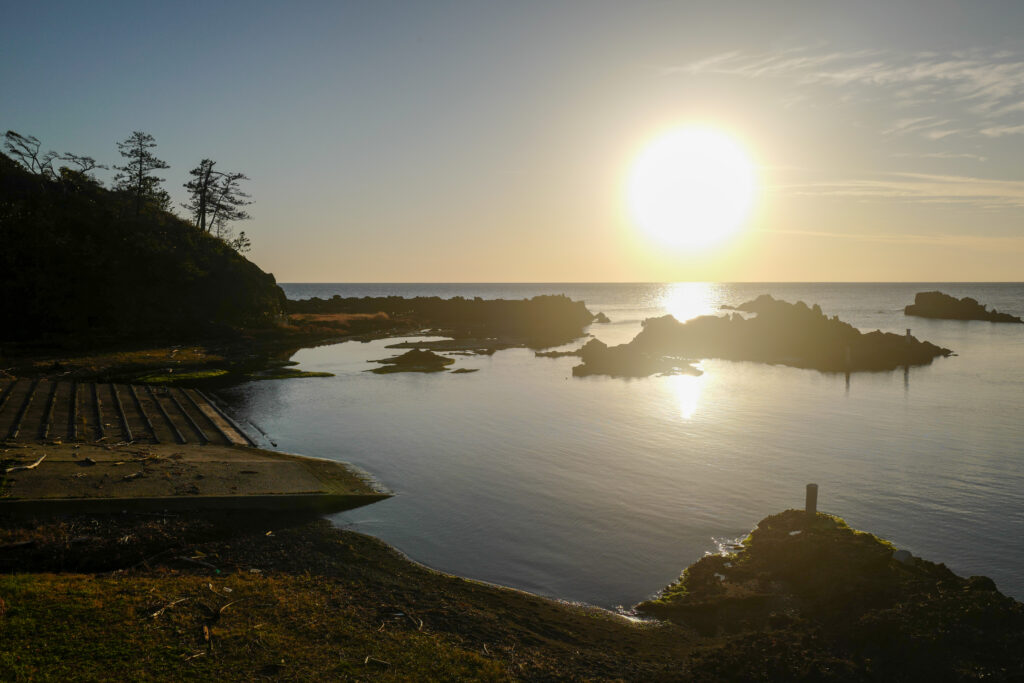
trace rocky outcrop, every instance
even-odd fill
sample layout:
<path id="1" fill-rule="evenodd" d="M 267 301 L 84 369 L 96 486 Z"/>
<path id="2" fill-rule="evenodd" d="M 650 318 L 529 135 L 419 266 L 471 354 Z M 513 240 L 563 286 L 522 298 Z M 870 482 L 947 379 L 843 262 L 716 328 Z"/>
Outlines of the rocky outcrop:
<path id="1" fill-rule="evenodd" d="M 627 345 L 611 347 L 596 339 L 591 339 L 582 347 L 574 351 L 537 352 L 535 356 L 553 358 L 572 356 L 580 357 L 583 363 L 572 368 L 572 376 L 579 377 L 602 375 L 614 377 L 643 377 L 655 374 L 682 374 L 701 375 L 701 371 L 692 366 L 691 362 L 667 357 L 636 352 Z"/>
<path id="2" fill-rule="evenodd" d="M 716 358 L 777 364 L 835 372 L 875 371 L 890 370 L 905 366 L 929 364 L 936 357 L 951 355 L 951 351 L 913 337 L 880 332 L 862 333 L 851 325 L 833 317 L 826 316 L 817 305 L 809 307 L 801 301 L 793 304 L 764 295 L 737 307 L 738 311 L 755 314 L 749 317 L 736 313 L 726 316 L 702 316 L 683 323 L 668 315 L 643 321 L 643 330 L 629 343 L 607 350 L 618 358 L 636 357 L 634 368 L 643 369 L 646 358 Z"/>
<path id="3" fill-rule="evenodd" d="M 957 320 L 972 320 L 998 322 L 1020 323 L 1024 322 L 1021 318 L 994 310 L 989 311 L 985 305 L 970 297 L 959 299 L 938 291 L 919 292 L 915 296 L 915 303 L 905 307 L 904 315 L 929 318 Z"/>
<path id="4" fill-rule="evenodd" d="M 852 530 L 838 517 L 792 510 L 763 519 L 735 554 L 706 556 L 691 566 L 658 598 L 638 605 L 640 612 L 689 626 L 704 635 L 721 639 L 721 646 L 696 659 L 691 673 L 695 680 L 1018 680 L 1024 673 L 1024 605 L 999 593 L 991 579 L 984 577 L 961 578 L 944 566 L 915 557 L 870 534 Z"/>
<path id="5" fill-rule="evenodd" d="M 425 373 L 446 371 L 448 365 L 454 364 L 455 360 L 426 350 L 413 349 L 403 354 L 385 359 L 374 360 L 369 362 L 382 364 L 382 367 L 374 368 L 369 371 L 379 374 L 387 374 L 401 372 L 418 372 Z"/>
<path id="6" fill-rule="evenodd" d="M 583 336 L 585 327 L 599 319 L 580 301 L 574 301 L 563 295 L 543 295 L 529 299 L 515 300 L 453 297 L 449 299 L 437 297 L 377 297 L 345 298 L 338 296 L 327 299 L 288 300 L 287 307 L 288 313 L 385 313 L 392 319 L 423 328 L 432 328 L 437 334 L 462 339 L 490 340 L 491 347 L 526 346 L 532 348 L 542 348 L 561 345 Z"/>

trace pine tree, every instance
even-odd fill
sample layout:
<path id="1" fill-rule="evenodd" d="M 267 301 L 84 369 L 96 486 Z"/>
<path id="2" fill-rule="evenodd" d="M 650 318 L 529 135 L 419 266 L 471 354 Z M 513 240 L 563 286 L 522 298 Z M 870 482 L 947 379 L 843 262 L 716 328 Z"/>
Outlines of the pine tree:
<path id="1" fill-rule="evenodd" d="M 115 175 L 115 189 L 126 192 L 132 197 L 136 216 L 140 215 L 147 206 L 163 210 L 170 210 L 171 203 L 169 194 L 160 185 L 164 179 L 153 176 L 153 171 L 170 168 L 165 162 L 157 158 L 150 150 L 156 146 L 154 137 L 147 133 L 136 131 L 123 142 L 116 143 L 121 156 L 128 160 L 125 165 L 113 167 L 120 172 Z"/>
<path id="2" fill-rule="evenodd" d="M 192 179 L 183 186 L 189 191 L 189 201 L 181 205 L 190 213 L 197 229 L 210 233 L 223 240 L 238 251 L 243 252 L 248 250 L 250 242 L 243 232 L 234 238 L 229 222 L 249 219 L 250 215 L 242 208 L 252 203 L 249 195 L 240 189 L 239 182 L 249 179 L 244 174 L 235 172 L 222 172 L 214 169 L 216 162 L 210 159 L 203 159 L 198 166 L 190 171 Z"/>

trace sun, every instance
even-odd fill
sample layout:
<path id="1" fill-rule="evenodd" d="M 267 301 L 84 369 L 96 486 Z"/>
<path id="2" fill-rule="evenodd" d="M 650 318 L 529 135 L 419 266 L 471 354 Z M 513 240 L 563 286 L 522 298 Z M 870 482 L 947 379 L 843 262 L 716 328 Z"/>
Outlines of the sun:
<path id="1" fill-rule="evenodd" d="M 630 213 L 635 223 L 661 244 L 687 248 L 708 246 L 722 241 L 737 231 L 749 214 L 755 190 L 755 176 L 754 165 L 741 145 L 719 129 L 702 126 L 688 126 L 669 131 L 650 142 L 637 157 L 630 171 L 627 194 Z"/>

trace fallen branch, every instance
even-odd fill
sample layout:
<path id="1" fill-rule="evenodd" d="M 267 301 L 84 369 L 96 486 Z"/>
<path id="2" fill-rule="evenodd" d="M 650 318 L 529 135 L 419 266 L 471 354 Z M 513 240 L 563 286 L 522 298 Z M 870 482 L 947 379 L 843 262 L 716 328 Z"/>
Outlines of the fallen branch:
<path id="1" fill-rule="evenodd" d="M 5 474 L 9 474 L 13 472 L 25 470 L 31 470 L 36 468 L 46 457 L 45 453 L 36 461 L 30 465 L 22 465 L 10 467 L 5 470 Z"/>
<path id="2" fill-rule="evenodd" d="M 186 597 L 184 597 L 173 601 L 164 606 L 155 612 L 151 614 L 151 618 L 156 618 L 163 614 L 166 610 L 189 599 Z"/>
<path id="3" fill-rule="evenodd" d="M 218 616 L 224 613 L 230 606 L 238 603 L 244 601 L 244 599 L 234 601 L 230 602 L 221 607 L 218 611 Z"/>

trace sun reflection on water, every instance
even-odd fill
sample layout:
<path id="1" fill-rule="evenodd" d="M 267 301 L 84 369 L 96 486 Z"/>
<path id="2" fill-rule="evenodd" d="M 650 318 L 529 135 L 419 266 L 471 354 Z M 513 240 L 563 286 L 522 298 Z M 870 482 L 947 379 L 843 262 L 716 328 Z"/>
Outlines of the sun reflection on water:
<path id="1" fill-rule="evenodd" d="M 715 314 L 716 310 L 717 291 L 713 284 L 702 282 L 681 282 L 666 285 L 662 291 L 660 304 L 663 309 L 681 322 L 703 315 Z"/>
<path id="2" fill-rule="evenodd" d="M 680 416 L 686 420 L 692 419 L 697 410 L 701 393 L 705 379 L 705 375 L 696 376 L 692 375 L 676 375 L 666 378 L 677 402 Z"/>

